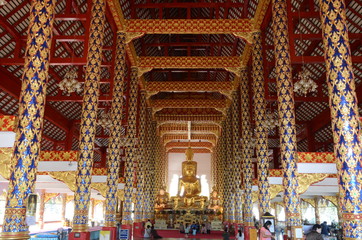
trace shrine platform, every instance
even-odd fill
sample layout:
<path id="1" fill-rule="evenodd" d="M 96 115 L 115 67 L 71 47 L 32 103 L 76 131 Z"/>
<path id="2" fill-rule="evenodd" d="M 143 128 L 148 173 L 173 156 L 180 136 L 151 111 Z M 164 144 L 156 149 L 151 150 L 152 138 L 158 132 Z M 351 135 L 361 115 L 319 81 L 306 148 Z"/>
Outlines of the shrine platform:
<path id="1" fill-rule="evenodd" d="M 185 234 L 180 233 L 179 230 L 175 229 L 168 229 L 166 230 L 157 230 L 157 233 L 160 237 L 165 238 L 180 238 L 185 239 Z M 204 234 L 198 233 L 195 235 L 190 234 L 189 233 L 188 238 L 193 239 L 223 239 L 222 235 L 223 231 L 211 231 L 211 233 L 209 234 Z"/>

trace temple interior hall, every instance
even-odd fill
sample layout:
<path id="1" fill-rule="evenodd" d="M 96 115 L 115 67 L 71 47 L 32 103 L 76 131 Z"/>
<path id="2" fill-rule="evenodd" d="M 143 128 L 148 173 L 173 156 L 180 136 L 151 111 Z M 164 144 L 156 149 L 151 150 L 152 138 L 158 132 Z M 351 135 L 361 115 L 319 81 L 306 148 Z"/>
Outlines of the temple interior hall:
<path id="1" fill-rule="evenodd" d="M 361 133 L 362 89 L 362 0 L 0 0 L 0 240 L 46 239 L 71 240 L 110 240 L 152 238 L 171 238 L 269 240 L 310 240 L 313 234 L 327 240 L 362 240 L 362 137 Z"/>

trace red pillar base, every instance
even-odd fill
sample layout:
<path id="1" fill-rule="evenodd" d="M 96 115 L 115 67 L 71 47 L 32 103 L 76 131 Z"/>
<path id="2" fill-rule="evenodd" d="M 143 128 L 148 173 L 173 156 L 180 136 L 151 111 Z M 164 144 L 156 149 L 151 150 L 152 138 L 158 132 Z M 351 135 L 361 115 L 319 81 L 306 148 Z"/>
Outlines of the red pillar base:
<path id="1" fill-rule="evenodd" d="M 71 232 L 69 235 L 68 239 L 71 240 L 90 240 L 90 232 Z"/>
<path id="2" fill-rule="evenodd" d="M 244 229 L 244 240 L 256 240 L 257 238 L 257 229 L 253 226 L 245 226 Z"/>
<path id="3" fill-rule="evenodd" d="M 133 237 L 133 226 L 132 225 L 128 225 L 122 224 L 121 227 L 121 229 L 128 229 L 129 231 L 129 236 L 128 234 L 129 239 L 132 239 Z"/>
<path id="4" fill-rule="evenodd" d="M 117 240 L 117 227 L 102 227 L 102 230 L 106 231 L 110 231 L 111 239 L 109 240 Z"/>
<path id="5" fill-rule="evenodd" d="M 144 224 L 141 222 L 135 222 L 134 224 L 133 233 L 133 237 L 143 238 L 144 236 Z"/>

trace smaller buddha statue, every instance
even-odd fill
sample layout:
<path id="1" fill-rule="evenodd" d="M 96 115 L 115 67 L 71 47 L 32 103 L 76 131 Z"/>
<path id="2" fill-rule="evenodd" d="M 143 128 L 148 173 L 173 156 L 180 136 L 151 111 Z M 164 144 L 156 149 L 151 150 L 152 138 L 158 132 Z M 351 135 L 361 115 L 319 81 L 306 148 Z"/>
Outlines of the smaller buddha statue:
<path id="1" fill-rule="evenodd" d="M 215 186 L 212 187 L 212 192 L 210 193 L 209 206 L 209 207 L 207 208 L 212 209 L 216 211 L 219 210 L 217 211 L 222 211 L 221 202 L 221 201 L 218 191 L 217 191 Z"/>
<path id="2" fill-rule="evenodd" d="M 169 193 L 164 189 L 166 189 L 164 185 L 163 187 L 160 188 L 159 192 L 156 197 L 155 206 L 156 209 L 161 209 L 166 208 L 167 204 L 169 200 Z"/>

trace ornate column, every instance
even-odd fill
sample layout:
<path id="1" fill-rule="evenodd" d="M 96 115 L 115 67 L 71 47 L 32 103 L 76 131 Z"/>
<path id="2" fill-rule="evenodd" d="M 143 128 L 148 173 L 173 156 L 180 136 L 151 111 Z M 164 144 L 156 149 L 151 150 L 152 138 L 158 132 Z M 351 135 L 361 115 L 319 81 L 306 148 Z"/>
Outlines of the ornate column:
<path id="1" fill-rule="evenodd" d="M 315 206 L 315 214 L 316 224 L 320 224 L 321 223 L 320 218 L 319 205 L 319 201 L 318 197 L 316 197 L 314 198 Z"/>
<path id="2" fill-rule="evenodd" d="M 61 194 L 62 204 L 62 211 L 61 209 L 62 215 L 62 225 L 65 226 L 66 218 L 65 219 L 66 213 L 66 208 L 67 198 L 67 194 L 65 193 L 63 194 Z"/>
<path id="3" fill-rule="evenodd" d="M 154 209 L 151 203 L 151 187 L 152 189 L 151 182 L 152 184 L 151 175 L 151 157 L 150 159 L 152 149 L 151 148 L 151 131 L 152 113 L 150 108 L 146 108 L 146 118 L 145 122 L 146 126 L 145 137 L 145 151 L 144 155 L 145 165 L 145 172 L 144 187 L 145 191 L 144 192 L 143 203 L 145 207 L 145 209 L 143 213 L 143 220 L 146 221 L 151 218 L 151 211 L 152 213 Z"/>
<path id="4" fill-rule="evenodd" d="M 136 127 L 137 121 L 138 92 L 138 71 L 137 67 L 132 67 L 130 87 L 129 94 L 129 104 L 128 127 L 127 131 L 128 141 L 128 145 L 126 148 L 126 155 L 125 176 L 124 199 L 122 221 L 122 227 L 131 228 L 133 222 L 131 217 L 132 211 L 132 203 L 134 179 L 134 163 L 137 156 L 137 151 L 136 147 L 137 141 L 136 137 L 137 133 Z"/>
<path id="5" fill-rule="evenodd" d="M 241 162 L 240 149 L 239 138 L 240 140 L 239 130 L 240 118 L 239 120 L 240 112 L 240 108 L 239 103 L 238 92 L 234 90 L 232 100 L 233 98 L 232 107 L 232 125 L 233 147 L 233 154 L 234 164 L 233 169 L 234 173 L 233 180 L 235 189 L 234 198 L 234 208 L 235 206 L 234 215 L 234 221 L 237 225 L 243 223 L 242 214 L 242 203 L 241 198 L 242 200 L 241 177 L 241 168 L 242 170 Z M 237 228 L 234 229 L 237 231 Z"/>
<path id="6" fill-rule="evenodd" d="M 157 141 L 156 143 L 157 136 L 156 131 L 157 133 L 157 123 L 154 121 L 152 121 L 151 126 L 151 153 L 152 151 L 151 160 L 151 166 L 150 170 L 152 173 L 151 177 L 152 183 L 156 183 L 156 179 L 157 175 L 156 166 L 157 161 L 156 160 L 156 148 Z M 158 186 L 155 184 L 153 184 L 151 188 L 151 192 L 150 201 L 152 209 L 151 215 L 151 219 L 154 219 L 155 217 L 154 213 L 153 208 L 155 205 L 155 198 L 158 190 Z"/>
<path id="7" fill-rule="evenodd" d="M 142 224 L 143 218 L 143 213 L 145 210 L 144 200 L 145 190 L 144 184 L 145 172 L 146 171 L 145 166 L 145 149 L 146 147 L 145 142 L 145 138 L 146 130 L 145 132 L 146 124 L 146 94 L 145 90 L 141 90 L 140 105 L 139 115 L 140 119 L 139 124 L 140 124 L 139 129 L 139 136 L 138 159 L 138 166 L 136 174 L 137 174 L 137 185 L 136 194 L 135 213 L 134 218 L 135 232 L 134 236 L 138 235 L 139 237 L 143 237 L 144 232 L 143 223 Z"/>
<path id="8" fill-rule="evenodd" d="M 12 159 L 12 171 L 9 182 L 4 221 L 1 235 L 1 239 L 29 239 L 28 227 L 25 221 L 26 213 L 26 207 L 28 195 L 34 191 L 38 159 L 40 151 L 40 147 L 43 124 L 44 109 L 46 96 L 46 84 L 48 77 L 49 58 L 51 45 L 53 23 L 54 21 L 54 10 L 56 1 L 52 0 L 33 0 L 31 3 L 29 19 L 29 25 L 27 33 L 27 46 L 25 52 L 25 56 L 24 71 L 22 77 L 22 86 L 20 94 L 19 103 L 18 121 L 16 130 L 16 134 Z"/>
<path id="9" fill-rule="evenodd" d="M 122 136 L 122 124 L 123 102 L 125 74 L 126 67 L 125 58 L 126 54 L 125 49 L 125 33 L 121 32 L 117 32 L 117 46 L 115 60 L 113 93 L 111 113 L 111 117 L 112 125 L 110 131 L 110 136 L 108 145 L 107 160 L 108 171 L 107 178 L 107 190 L 105 204 L 105 217 L 104 230 L 111 231 L 112 239 L 115 239 L 117 235 L 117 219 L 116 215 L 117 209 L 117 192 L 119 180 L 120 160 L 120 150 L 122 146 L 120 140 Z"/>
<path id="10" fill-rule="evenodd" d="M 105 6 L 104 0 L 92 0 L 92 17 L 90 25 L 90 32 L 88 49 L 87 64 L 85 76 L 84 90 L 79 142 L 79 155 L 76 181 L 77 187 L 74 196 L 74 202 L 75 206 L 73 222 L 73 232 L 71 235 L 71 240 L 74 235 L 74 232 L 80 232 L 82 237 L 85 239 L 89 237 L 88 228 L 88 214 L 90 195 L 90 188 L 92 173 L 92 169 L 94 150 L 94 143 L 96 130 L 97 118 L 99 87 L 99 83 L 101 76 L 102 51 L 104 32 Z"/>
<path id="11" fill-rule="evenodd" d="M 251 141 L 250 111 L 248 78 L 246 69 L 241 70 L 240 83 L 240 103 L 242 136 L 241 141 L 241 155 L 243 163 L 243 167 L 244 199 L 243 203 L 244 227 L 245 239 L 249 239 L 250 231 L 254 226 L 252 211 L 253 207 L 252 198 L 252 190 L 253 170 L 252 161 L 253 147 Z"/>
<path id="12" fill-rule="evenodd" d="M 295 121 L 294 100 L 292 78 L 292 72 L 290 56 L 289 41 L 287 21 L 287 17 L 286 0 L 273 0 L 273 10 L 272 8 L 273 18 L 274 43 L 275 49 L 276 74 L 278 101 L 279 126 L 281 151 L 281 160 L 284 174 L 283 178 L 284 196 L 284 200 L 286 216 L 286 226 L 292 230 L 292 238 L 296 239 L 293 234 L 295 228 L 301 228 L 301 217 L 298 208 L 300 201 L 297 191 L 298 186 L 296 150 L 297 150 L 296 138 Z"/>
<path id="13" fill-rule="evenodd" d="M 45 202 L 45 194 L 46 194 L 45 190 L 42 190 L 40 195 L 39 202 L 40 206 L 39 204 L 39 221 L 38 219 L 40 229 L 43 229 L 44 227 L 44 218 Z"/>
<path id="14" fill-rule="evenodd" d="M 269 184 L 268 180 L 269 172 L 268 144 L 267 142 L 268 130 L 265 124 L 266 105 L 265 98 L 265 93 L 263 63 L 262 53 L 261 34 L 260 32 L 255 32 L 253 36 L 252 68 L 253 77 L 254 107 L 254 111 L 256 128 L 255 135 L 257 140 L 256 145 L 256 149 L 258 169 L 258 187 L 259 213 L 261 217 L 265 213 L 270 211 L 270 207 Z"/>
<path id="15" fill-rule="evenodd" d="M 348 29 L 346 17 L 346 6 L 344 1 L 328 0 L 322 0 L 320 5 L 323 40 L 325 51 L 325 58 L 327 74 L 327 82 L 329 93 L 331 116 L 331 124 L 334 138 L 334 151 L 337 159 L 337 163 L 339 187 L 339 199 L 342 214 L 344 239 L 362 239 L 362 215 L 361 196 L 362 190 L 361 143 L 361 139 L 359 135 L 359 116 L 357 99 L 355 89 L 355 85 L 348 34 Z"/>

